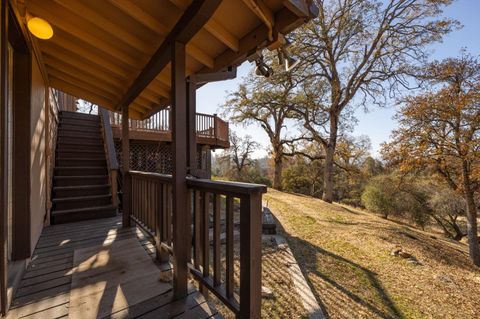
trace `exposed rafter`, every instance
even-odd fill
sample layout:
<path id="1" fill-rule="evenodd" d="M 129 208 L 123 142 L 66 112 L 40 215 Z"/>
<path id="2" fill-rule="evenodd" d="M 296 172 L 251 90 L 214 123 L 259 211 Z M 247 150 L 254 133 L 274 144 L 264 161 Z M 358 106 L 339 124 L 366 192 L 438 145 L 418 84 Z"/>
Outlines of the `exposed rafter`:
<path id="1" fill-rule="evenodd" d="M 270 40 L 273 40 L 273 32 L 275 21 L 274 15 L 272 12 L 265 3 L 261 0 L 243 0 L 244 3 L 263 21 L 267 27 L 269 31 L 268 35 Z"/>
<path id="2" fill-rule="evenodd" d="M 126 0 L 110 0 L 111 3 L 120 10 L 148 28 L 160 36 L 165 37 L 168 33 L 168 28 L 148 13 L 139 7 L 134 3 L 130 1 Z M 211 57 L 205 52 L 195 45 L 190 43 L 186 48 L 188 55 L 189 55 L 206 66 L 212 68 L 214 63 L 213 58 Z"/>
<path id="3" fill-rule="evenodd" d="M 239 40 L 233 35 L 223 26 L 217 21 L 213 17 L 205 24 L 204 28 L 212 35 L 224 44 L 234 51 L 239 51 Z M 187 0 L 170 0 L 178 9 L 184 10 L 188 7 L 189 1 Z"/>
<path id="4" fill-rule="evenodd" d="M 118 109 L 131 104 L 136 98 L 168 64 L 171 59 L 171 47 L 173 40 L 184 44 L 188 43 L 195 34 L 201 29 L 214 13 L 220 4 L 222 0 L 199 0 L 193 2 L 184 13 L 159 48 L 154 54 L 122 98 L 117 106 Z"/>
<path id="5" fill-rule="evenodd" d="M 216 58 L 215 63 L 214 71 L 218 71 L 228 65 L 237 65 L 241 62 L 243 62 L 250 53 L 260 47 L 265 47 L 268 42 L 268 35 L 269 31 L 266 25 L 262 24 L 245 36 L 240 41 L 240 49 L 238 53 L 231 50 L 226 50 Z M 275 21 L 277 21 L 275 27 L 278 32 L 285 34 L 289 32 L 304 23 L 304 18 L 299 17 L 289 9 L 284 8 L 275 13 Z M 208 73 L 213 71 L 205 69 L 199 73 Z"/>
<path id="6" fill-rule="evenodd" d="M 108 31 L 112 36 L 146 55 L 150 55 L 152 51 L 152 45 L 143 41 L 138 37 L 137 37 L 123 28 L 122 24 L 111 21 L 101 14 L 92 9 L 87 5 L 84 5 L 81 1 L 59 0 L 53 0 L 58 4 L 67 9 L 79 15 L 84 19 L 104 30 Z"/>

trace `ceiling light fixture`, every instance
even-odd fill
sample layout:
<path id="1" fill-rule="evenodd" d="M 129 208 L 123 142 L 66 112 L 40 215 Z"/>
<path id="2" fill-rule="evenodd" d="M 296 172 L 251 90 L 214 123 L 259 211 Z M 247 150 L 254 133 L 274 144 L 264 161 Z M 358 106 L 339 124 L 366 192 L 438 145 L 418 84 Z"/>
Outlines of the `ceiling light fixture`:
<path id="1" fill-rule="evenodd" d="M 27 26 L 29 31 L 36 37 L 43 40 L 47 40 L 53 37 L 53 29 L 51 25 L 45 20 L 38 17 L 32 17 L 28 18 L 27 16 Z"/>

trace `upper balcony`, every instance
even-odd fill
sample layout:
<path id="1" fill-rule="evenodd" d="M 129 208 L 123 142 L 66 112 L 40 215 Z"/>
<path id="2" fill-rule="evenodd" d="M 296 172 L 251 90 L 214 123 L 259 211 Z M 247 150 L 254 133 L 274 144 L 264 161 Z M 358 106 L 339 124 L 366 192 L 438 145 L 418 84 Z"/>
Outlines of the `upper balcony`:
<path id="1" fill-rule="evenodd" d="M 130 139 L 141 140 L 159 141 L 172 142 L 171 115 L 170 108 L 159 111 L 147 119 L 143 120 L 129 120 L 130 135 Z M 229 148 L 229 127 L 228 122 L 222 120 L 216 114 L 212 115 L 201 113 L 196 113 L 196 140 L 197 144 L 210 146 L 212 148 Z M 114 112 L 109 112 L 110 122 L 114 138 L 121 138 L 121 131 L 122 115 Z"/>

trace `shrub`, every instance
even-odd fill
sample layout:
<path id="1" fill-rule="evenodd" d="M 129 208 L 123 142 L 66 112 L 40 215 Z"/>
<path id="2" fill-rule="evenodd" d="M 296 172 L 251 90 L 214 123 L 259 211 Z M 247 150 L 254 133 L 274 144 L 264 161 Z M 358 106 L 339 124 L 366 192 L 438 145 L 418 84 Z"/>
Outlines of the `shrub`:
<path id="1" fill-rule="evenodd" d="M 376 213 L 381 214 L 384 218 L 388 218 L 389 215 L 399 213 L 397 197 L 398 199 L 398 191 L 393 178 L 388 175 L 379 175 L 371 180 L 367 185 L 361 197 L 362 203 L 366 209 Z"/>

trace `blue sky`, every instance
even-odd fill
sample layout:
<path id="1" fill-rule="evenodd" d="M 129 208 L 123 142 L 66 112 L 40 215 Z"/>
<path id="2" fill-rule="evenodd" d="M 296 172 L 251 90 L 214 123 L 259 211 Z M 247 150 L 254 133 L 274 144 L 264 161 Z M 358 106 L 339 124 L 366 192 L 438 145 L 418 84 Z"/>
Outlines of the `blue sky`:
<path id="1" fill-rule="evenodd" d="M 442 43 L 438 43 L 428 49 L 432 52 L 432 59 L 440 59 L 451 56 L 456 56 L 462 48 L 466 48 L 468 52 L 474 55 L 480 55 L 480 0 L 457 0 L 445 10 L 444 15 L 447 17 L 456 19 L 462 23 L 463 28 L 448 35 Z M 386 108 L 381 109 L 376 108 L 367 113 L 362 110 L 356 112 L 358 123 L 354 130 L 353 135 L 357 136 L 362 135 L 366 135 L 370 137 L 372 144 L 372 154 L 377 157 L 380 144 L 389 139 L 392 130 L 396 128 L 397 124 L 392 118 L 395 113 L 395 106 Z M 197 107 L 199 112 L 210 113 L 221 113 L 221 106 L 225 100 L 228 93 L 235 90 L 240 82 L 241 78 L 245 76 L 251 67 L 250 63 L 246 62 L 238 69 L 237 79 L 209 84 L 198 90 L 197 97 Z M 250 125 L 246 127 L 239 125 L 231 125 L 231 127 L 239 136 L 250 135 L 262 145 L 253 155 L 258 158 L 267 154 L 266 150 L 269 144 L 267 136 L 261 128 L 255 125 Z"/>

